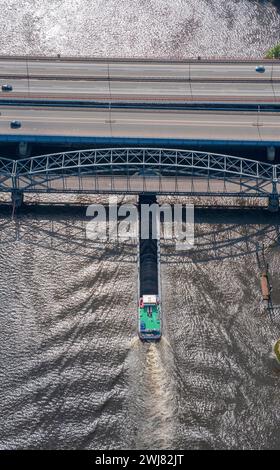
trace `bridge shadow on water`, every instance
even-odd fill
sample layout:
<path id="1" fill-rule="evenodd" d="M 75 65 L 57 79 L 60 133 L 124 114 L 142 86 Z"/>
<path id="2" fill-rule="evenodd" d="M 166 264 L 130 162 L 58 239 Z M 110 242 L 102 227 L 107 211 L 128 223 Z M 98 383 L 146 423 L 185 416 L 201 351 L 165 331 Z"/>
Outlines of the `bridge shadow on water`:
<path id="1" fill-rule="evenodd" d="M 84 257 L 88 259 L 108 259 L 117 256 L 120 263 L 124 260 L 127 262 L 136 263 L 136 242 L 132 240 L 124 243 L 121 241 L 92 240 L 87 237 L 87 226 L 89 219 L 86 215 L 86 207 L 79 205 L 37 205 L 23 206 L 12 220 L 12 214 L 11 207 L 3 204 L 0 208 L 0 245 L 8 245 L 12 243 L 22 243 L 41 247 L 53 251 L 60 252 L 64 252 L 71 256 Z"/>
<path id="2" fill-rule="evenodd" d="M 265 245 L 266 247 L 279 245 L 280 239 L 280 232 L 279 234 L 280 222 L 279 215 L 270 213 L 264 208 L 249 209 L 229 208 L 201 208 L 195 209 L 195 216 L 194 245 L 193 249 L 184 251 L 176 251 L 174 242 L 168 241 L 161 243 L 162 251 L 161 260 L 162 264 L 167 263 L 205 263 L 212 260 L 222 260 L 230 258 L 235 258 L 248 255 L 259 251 L 261 245 Z"/>
<path id="3" fill-rule="evenodd" d="M 29 205 L 22 207 L 19 213 L 12 220 L 11 207 L 7 205 L 0 205 L 0 245 L 6 245 L 19 242 L 31 245 L 40 246 L 49 250 L 60 252 L 66 252 L 71 255 L 95 259 L 99 257 L 103 259 L 118 256 L 118 263 L 124 259 L 132 263 L 136 263 L 136 241 L 126 241 L 92 240 L 88 239 L 86 229 L 89 219 L 86 215 L 86 207 L 79 205 Z M 257 252 L 260 245 L 271 246 L 278 246 L 280 239 L 280 222 L 279 215 L 270 213 L 265 208 L 247 208 L 243 209 L 227 207 L 197 207 L 195 211 L 195 244 L 193 249 L 184 251 L 176 251 L 173 240 L 161 240 L 161 263 L 204 263 L 211 260 L 221 260 L 243 256 Z"/>

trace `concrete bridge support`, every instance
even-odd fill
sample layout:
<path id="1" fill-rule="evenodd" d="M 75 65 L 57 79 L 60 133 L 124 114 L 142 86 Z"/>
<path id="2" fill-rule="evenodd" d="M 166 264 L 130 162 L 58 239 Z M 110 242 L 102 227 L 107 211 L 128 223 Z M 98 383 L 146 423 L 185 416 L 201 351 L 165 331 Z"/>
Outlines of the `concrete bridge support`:
<path id="1" fill-rule="evenodd" d="M 268 211 L 269 210 L 271 212 L 277 212 L 279 209 L 279 196 L 274 194 L 271 194 L 269 197 Z"/>
<path id="2" fill-rule="evenodd" d="M 31 144 L 23 141 L 19 143 L 18 148 L 18 155 L 21 157 L 29 157 L 31 154 Z"/>
<path id="3" fill-rule="evenodd" d="M 268 147 L 267 148 L 267 159 L 269 162 L 273 162 L 275 159 L 275 154 L 276 150 L 274 146 L 270 146 Z"/>
<path id="4" fill-rule="evenodd" d="M 276 182 L 273 182 L 273 190 L 271 194 L 269 195 L 268 206 L 268 210 L 271 212 L 277 212 L 279 209 L 279 195 L 277 191 L 277 189 Z"/>
<path id="5" fill-rule="evenodd" d="M 21 207 L 23 203 L 24 198 L 23 193 L 24 192 L 17 190 L 13 190 L 11 194 L 13 207 L 14 208 L 16 209 Z"/>

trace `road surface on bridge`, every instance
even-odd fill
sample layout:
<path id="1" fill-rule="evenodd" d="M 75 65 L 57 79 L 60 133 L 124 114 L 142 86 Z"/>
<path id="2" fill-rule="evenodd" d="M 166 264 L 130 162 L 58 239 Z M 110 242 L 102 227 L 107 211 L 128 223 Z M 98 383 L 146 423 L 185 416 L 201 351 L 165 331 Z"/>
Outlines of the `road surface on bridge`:
<path id="1" fill-rule="evenodd" d="M 262 142 L 263 141 L 279 141 L 280 129 L 280 120 L 278 114 L 272 113 L 240 112 L 229 113 L 225 112 L 178 111 L 111 110 L 68 108 L 18 108 L 2 107 L 0 119 L 0 135 L 7 137 L 14 135 L 19 136 L 32 135 L 36 136 L 103 137 L 109 138 L 120 137 L 135 138 L 205 140 L 229 140 Z M 20 120 L 23 126 L 19 129 L 10 129 L 10 121 L 15 119 Z"/>
<path id="2" fill-rule="evenodd" d="M 0 59 L 0 76 L 19 75 L 39 75 L 42 77 L 52 76 L 61 77 L 81 77 L 114 79 L 118 78 L 127 79 L 149 78 L 164 79 L 164 78 L 173 79 L 214 80 L 271 80 L 280 80 L 280 65 L 278 62 L 265 64 L 266 71 L 262 74 L 256 73 L 255 67 L 263 63 L 260 62 L 227 63 L 195 62 L 179 62 L 177 63 L 165 61 L 160 62 L 134 62 L 133 59 L 124 62 L 118 61 L 103 62 L 93 61 L 64 61 L 56 60 L 52 61 L 28 60 L 16 61 L 12 59 L 6 60 Z"/>
<path id="3" fill-rule="evenodd" d="M 265 64 L 265 73 L 257 73 L 255 67 L 260 63 L 238 63 L 232 64 L 191 62 L 193 63 L 170 63 L 166 62 L 158 63 L 144 62 L 140 63 L 131 61 L 123 62 L 95 62 L 37 61 L 31 60 L 25 61 L 5 60 L 1 59 L 0 64 L 0 84 L 11 83 L 14 89 L 11 93 L 1 93 L 1 98 L 26 97 L 32 98 L 41 97 L 79 98 L 96 99 L 127 100 L 144 99 L 148 101 L 153 100 L 190 100 L 244 101 L 271 102 L 280 101 L 280 64 L 276 63 Z"/>
<path id="4" fill-rule="evenodd" d="M 233 82 L 225 82 L 221 83 L 213 82 L 180 82 L 170 81 L 156 82 L 146 81 L 142 82 L 138 81 L 114 81 L 109 83 L 108 81 L 42 80 L 21 80 L 17 79 L 12 81 L 14 89 L 13 93 L 2 93 L 1 97 L 10 98 L 54 98 L 102 100 L 108 100 L 117 101 L 121 100 L 132 101 L 202 101 L 244 101 L 261 103 L 264 102 L 280 102 L 280 83 L 268 82 L 247 83 Z"/>

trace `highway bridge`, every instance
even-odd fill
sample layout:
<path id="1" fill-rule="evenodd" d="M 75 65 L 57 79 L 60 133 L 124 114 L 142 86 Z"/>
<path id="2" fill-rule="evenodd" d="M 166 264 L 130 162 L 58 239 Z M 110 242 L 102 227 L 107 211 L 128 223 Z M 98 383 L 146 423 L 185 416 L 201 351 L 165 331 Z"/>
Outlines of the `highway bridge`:
<path id="1" fill-rule="evenodd" d="M 71 108 L 9 107 L 1 107 L 0 126 L 0 142 L 65 142 L 93 144 L 130 145 L 188 146 L 195 142 L 239 142 L 267 146 L 271 145 L 279 146 L 280 120 L 278 113 L 249 112 L 203 111 L 158 110 L 115 110 Z M 10 129 L 11 120 L 20 120 L 23 126 L 19 129 Z"/>
<path id="2" fill-rule="evenodd" d="M 13 93 L 2 93 L 1 99 L 22 98 L 36 98 L 85 99 L 119 101 L 188 101 L 218 101 L 241 102 L 245 100 L 249 102 L 280 102 L 280 66 L 279 61 L 263 61 L 265 68 L 265 73 L 256 73 L 256 67 L 260 62 L 247 61 L 239 62 L 229 61 L 225 62 L 219 61 L 144 61 L 130 60 L 64 59 L 8 58 L 0 58 L 0 84 L 11 83 L 13 87 Z"/>
<path id="3" fill-rule="evenodd" d="M 189 148 L 206 145 L 234 145 L 273 148 L 278 155 L 280 144 L 280 121 L 278 115 L 280 108 L 280 64 L 276 61 L 263 61 L 265 73 L 256 73 L 256 66 L 260 63 L 252 61 L 235 62 L 193 60 L 189 61 L 101 60 L 93 59 L 7 58 L 0 57 L 0 80 L 2 84 L 11 83 L 14 89 L 10 92 L 2 92 L 0 100 L 0 143 L 17 142 L 23 154 L 28 154 L 27 147 L 21 144 L 41 143 L 75 145 L 101 147 L 157 147 L 164 151 L 168 148 Z M 167 192 L 191 193 L 188 180 L 183 183 L 184 190 L 178 190 L 179 180 L 172 179 L 165 186 Z M 109 190 L 108 175 L 95 175 L 96 187 Z M 130 191 L 140 191 L 144 184 L 150 184 L 151 179 L 141 181 L 140 175 L 133 184 Z M 197 99 L 202 108 L 177 109 L 175 104 L 195 103 Z M 211 107 L 217 98 L 220 103 L 228 100 L 229 109 Z M 127 179 L 117 180 L 114 174 L 114 185 L 119 185 L 119 190 L 128 186 Z M 201 178 L 196 183 L 197 193 L 207 193 L 203 182 Z M 152 109 L 151 104 L 165 100 L 167 106 L 163 109 Z M 14 119 L 21 122 L 21 128 L 11 128 L 10 124 Z M 255 109 L 244 109 L 241 105 L 256 103 Z M 237 191 L 235 183 L 228 193 L 243 193 L 243 189 Z M 216 193 L 223 193 L 220 180 L 216 184 Z M 86 190 L 86 175 L 78 183 Z M 35 189 L 34 185 L 21 186 L 20 190 Z M 15 181 L 22 183 L 21 175 L 14 173 Z M 129 106 L 125 109 L 119 107 L 126 99 Z M 107 99 L 108 108 L 97 106 Z M 79 105 L 80 101 L 91 103 L 89 107 Z M 58 179 L 55 179 L 56 190 L 60 190 Z M 262 108 L 264 102 L 274 108 Z M 88 191 L 92 191 L 92 180 L 90 179 Z M 233 108 L 239 101 L 240 108 Z M 56 106 L 52 101 L 56 97 Z M 142 109 L 136 106 L 142 103 Z M 19 161 L 15 167 L 21 167 Z M 158 187 L 156 192 L 163 191 Z M 271 187 L 266 194 L 271 193 Z"/>
<path id="4" fill-rule="evenodd" d="M 108 149 L 95 149 L 46 155 L 18 160 L 0 158 L 0 192 L 10 192 L 15 205 L 20 205 L 23 199 L 23 193 L 79 193 L 92 194 L 96 193 L 115 194 L 161 194 L 254 197 L 269 198 L 269 205 L 272 210 L 277 210 L 279 205 L 280 165 L 260 162 L 232 156 L 190 151 L 148 148 L 110 148 Z"/>
<path id="5" fill-rule="evenodd" d="M 58 143 L 94 146 L 133 146 L 182 147 L 189 148 L 198 144 L 209 144 L 237 143 L 267 147 L 271 146 L 278 147 L 280 124 L 278 116 L 280 109 L 280 61 L 263 61 L 265 73 L 255 72 L 259 62 L 207 61 L 200 60 L 180 61 L 153 61 L 120 59 L 26 58 L 22 57 L 14 58 L 0 58 L 0 84 L 11 83 L 13 91 L 0 93 L 0 142 Z M 10 129 L 11 120 L 20 120 L 22 125 L 20 129 Z M 164 103 L 165 109 L 154 108 Z M 246 103 L 254 108 L 243 107 Z M 179 109 L 182 105 L 190 108 Z M 127 108 L 120 108 L 125 103 Z M 222 104 L 230 107 L 221 108 Z M 200 108 L 192 107 L 199 104 Z"/>
<path id="6" fill-rule="evenodd" d="M 200 60 L 178 61 L 122 59 L 104 59 L 0 57 L 0 85 L 11 84 L 14 90 L 0 93 L 0 142 L 69 144 L 93 146 L 133 146 L 182 147 L 189 148 L 198 144 L 236 144 L 267 147 L 271 146 L 278 147 L 280 124 L 278 116 L 280 109 L 280 65 L 278 60 L 261 61 L 265 68 L 265 73 L 256 73 L 257 61 L 212 61 Z M 20 120 L 22 125 L 20 129 L 10 129 L 11 120 Z M 164 109 L 155 108 L 164 104 Z"/>

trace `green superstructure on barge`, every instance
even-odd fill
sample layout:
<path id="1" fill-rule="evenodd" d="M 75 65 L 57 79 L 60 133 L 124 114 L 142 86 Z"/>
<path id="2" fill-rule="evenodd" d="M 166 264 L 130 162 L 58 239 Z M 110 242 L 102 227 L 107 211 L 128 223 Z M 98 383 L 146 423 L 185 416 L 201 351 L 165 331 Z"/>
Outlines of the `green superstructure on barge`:
<path id="1" fill-rule="evenodd" d="M 139 307 L 139 336 L 141 340 L 148 341 L 156 341 L 160 340 L 161 336 L 161 311 L 160 302 L 158 296 L 152 295 L 144 295 L 140 298 Z"/>

